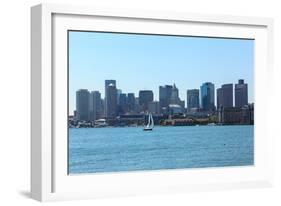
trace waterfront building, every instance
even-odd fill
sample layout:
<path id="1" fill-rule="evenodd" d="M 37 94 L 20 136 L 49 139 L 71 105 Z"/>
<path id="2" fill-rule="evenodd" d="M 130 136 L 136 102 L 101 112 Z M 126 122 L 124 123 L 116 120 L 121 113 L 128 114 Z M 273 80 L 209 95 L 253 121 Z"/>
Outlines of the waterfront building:
<path id="1" fill-rule="evenodd" d="M 187 108 L 188 112 L 196 110 L 200 109 L 199 108 L 199 89 L 190 89 L 192 90 L 187 90 Z"/>
<path id="2" fill-rule="evenodd" d="M 127 101 L 128 107 L 129 112 L 134 112 L 135 110 L 135 97 L 134 93 L 128 93 L 127 97 Z"/>
<path id="3" fill-rule="evenodd" d="M 204 82 L 200 88 L 201 94 L 201 106 L 202 110 L 207 111 L 213 111 L 215 109 L 214 102 L 214 88 L 215 88 L 213 83 L 209 82 Z"/>
<path id="4" fill-rule="evenodd" d="M 139 104 L 142 108 L 142 111 L 147 111 L 148 109 L 148 103 L 153 101 L 153 91 L 151 90 L 140 90 L 139 93 Z"/>
<path id="5" fill-rule="evenodd" d="M 76 113 L 77 117 L 76 119 L 80 121 L 89 121 L 90 119 L 89 104 L 90 94 L 88 90 L 86 89 L 81 89 L 76 92 Z"/>
<path id="6" fill-rule="evenodd" d="M 106 86 L 105 109 L 106 115 L 105 114 L 106 119 L 114 119 L 117 115 L 117 92 L 116 85 L 113 83 L 111 83 Z"/>
<path id="7" fill-rule="evenodd" d="M 221 124 L 240 124 L 241 122 L 241 108 L 237 107 L 229 107 L 227 108 L 223 107 L 219 107 L 218 110 L 218 122 Z"/>
<path id="8" fill-rule="evenodd" d="M 93 121 L 97 120 L 97 119 L 101 118 L 102 114 L 102 110 L 101 93 L 98 91 L 92 91 L 90 95 L 90 120 Z"/>
<path id="9" fill-rule="evenodd" d="M 235 84 L 235 107 L 241 107 L 248 104 L 248 85 L 243 81 L 245 80 L 242 79 L 238 80 L 238 84 Z"/>
<path id="10" fill-rule="evenodd" d="M 107 99 L 108 93 L 107 95 L 108 90 L 108 86 L 111 84 L 115 85 L 115 89 L 117 87 L 116 82 L 116 80 L 105 80 L 105 89 L 104 104 L 105 102 L 104 106 L 105 104 L 104 111 L 105 118 L 107 115 L 107 110 L 109 103 L 106 102 L 108 102 Z M 117 90 L 116 92 L 116 100 L 117 98 Z M 117 99 L 116 102 L 117 104 Z"/>
<path id="11" fill-rule="evenodd" d="M 217 91 L 217 108 L 222 107 L 220 106 L 227 107 L 233 107 L 233 84 L 225 84 L 220 87 L 222 88 L 218 88 Z"/>
<path id="12" fill-rule="evenodd" d="M 159 86 L 159 101 L 161 110 L 163 110 L 163 108 L 166 108 L 167 109 L 170 103 L 171 98 L 173 89 L 173 86 L 171 85 L 166 85 L 164 86 Z M 174 92 L 175 94 L 175 91 Z"/>
<path id="13" fill-rule="evenodd" d="M 159 101 L 151 101 L 153 102 L 149 102 L 148 105 L 148 111 L 153 114 L 159 114 L 160 112 L 160 106 Z"/>
<path id="14" fill-rule="evenodd" d="M 254 124 L 254 105 L 252 104 L 248 104 L 250 105 L 245 105 L 242 107 L 219 107 L 218 112 L 218 122 L 222 124 Z"/>
<path id="15" fill-rule="evenodd" d="M 193 120 L 191 119 L 165 119 L 162 123 L 162 125 L 169 126 L 167 125 L 174 126 L 189 126 L 194 125 Z"/>
<path id="16" fill-rule="evenodd" d="M 242 113 L 241 117 L 242 115 L 241 123 L 244 124 L 254 124 L 254 104 L 247 104 L 249 105 L 244 105 L 242 108 Z"/>

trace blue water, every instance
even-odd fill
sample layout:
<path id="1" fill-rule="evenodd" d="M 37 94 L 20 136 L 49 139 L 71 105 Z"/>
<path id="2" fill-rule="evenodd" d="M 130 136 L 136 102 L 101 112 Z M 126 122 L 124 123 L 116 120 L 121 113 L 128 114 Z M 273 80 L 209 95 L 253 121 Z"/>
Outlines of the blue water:
<path id="1" fill-rule="evenodd" d="M 212 167 L 254 165 L 254 139 L 253 134 L 254 126 L 246 126 L 193 126 L 171 127 L 155 127 L 153 131 L 144 131 L 139 127 L 107 128 L 89 128 L 69 129 L 69 174 L 86 173 L 109 172 L 147 170 Z"/>

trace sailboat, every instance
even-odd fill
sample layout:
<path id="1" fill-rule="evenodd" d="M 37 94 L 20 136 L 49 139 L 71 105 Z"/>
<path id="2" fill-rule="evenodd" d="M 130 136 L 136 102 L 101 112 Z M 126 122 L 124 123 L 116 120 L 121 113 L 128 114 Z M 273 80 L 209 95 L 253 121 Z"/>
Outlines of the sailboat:
<path id="1" fill-rule="evenodd" d="M 152 130 L 154 127 L 154 121 L 151 113 L 149 113 L 148 118 L 148 124 L 145 126 L 143 130 L 146 131 L 152 131 Z"/>

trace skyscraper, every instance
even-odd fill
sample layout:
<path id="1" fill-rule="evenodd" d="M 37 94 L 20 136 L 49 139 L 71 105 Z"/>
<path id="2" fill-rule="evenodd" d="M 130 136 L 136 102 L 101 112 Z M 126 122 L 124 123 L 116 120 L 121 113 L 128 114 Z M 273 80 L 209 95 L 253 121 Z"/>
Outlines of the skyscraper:
<path id="1" fill-rule="evenodd" d="M 115 85 L 116 88 L 116 80 L 105 80 L 105 89 L 104 104 L 105 102 L 104 113 L 106 117 L 107 115 L 107 99 L 106 101 L 107 97 L 108 86 L 111 84 Z"/>
<path id="2" fill-rule="evenodd" d="M 217 89 L 217 108 L 222 107 L 220 106 L 227 107 L 233 107 L 233 84 L 225 84 L 220 87 L 222 88 Z"/>
<path id="3" fill-rule="evenodd" d="M 223 104 L 223 94 L 222 90 L 223 92 L 222 88 L 218 88 L 217 91 L 217 109 L 219 109 Z"/>
<path id="4" fill-rule="evenodd" d="M 238 84 L 235 84 L 235 107 L 241 107 L 248 104 L 248 85 L 244 83 L 244 81 L 245 80 L 241 79 L 239 81 L 238 79 Z"/>
<path id="5" fill-rule="evenodd" d="M 171 98 L 173 89 L 173 86 L 171 85 L 166 85 L 164 86 L 159 86 L 159 97 L 160 109 L 162 110 L 163 107 L 168 108 L 168 107 L 170 103 Z M 175 92 L 174 93 L 175 95 Z"/>
<path id="6" fill-rule="evenodd" d="M 90 95 L 90 118 L 93 122 L 94 121 L 98 119 L 101 118 L 102 113 L 102 109 L 101 94 L 99 91 L 92 91 Z"/>
<path id="7" fill-rule="evenodd" d="M 173 84 L 171 96 L 169 104 L 177 104 L 181 106 L 181 101 L 179 97 L 179 91 L 175 84 Z"/>
<path id="8" fill-rule="evenodd" d="M 119 96 L 118 111 L 118 112 L 122 114 L 126 112 L 127 112 L 127 95 L 125 93 L 121 93 Z"/>
<path id="9" fill-rule="evenodd" d="M 117 115 L 117 96 L 116 81 L 114 80 L 105 80 L 105 89 L 106 87 L 105 94 L 105 113 L 106 113 L 105 117 L 108 119 L 112 119 L 116 117 Z"/>
<path id="10" fill-rule="evenodd" d="M 89 121 L 90 120 L 89 103 L 89 98 L 90 94 L 88 90 L 86 89 L 81 89 L 76 92 L 76 111 L 77 119 L 81 121 L 81 120 L 85 121 Z"/>
<path id="11" fill-rule="evenodd" d="M 214 84 L 210 82 L 204 82 L 200 88 L 201 94 L 201 108 L 205 111 L 213 111 L 215 109 L 214 102 Z"/>
<path id="12" fill-rule="evenodd" d="M 134 112 L 135 108 L 135 97 L 134 93 L 128 93 L 127 98 L 128 109 L 130 112 Z"/>
<path id="13" fill-rule="evenodd" d="M 121 93 L 122 95 L 122 90 L 121 89 L 117 89 L 117 104 L 119 104 L 119 100 Z"/>
<path id="14" fill-rule="evenodd" d="M 148 109 L 148 103 L 153 101 L 153 91 L 149 90 L 140 90 L 139 93 L 139 104 L 142 108 L 143 111 L 147 111 Z"/>
<path id="15" fill-rule="evenodd" d="M 187 90 L 187 107 L 188 111 L 194 110 L 195 109 L 199 109 L 199 89 L 190 89 L 192 90 Z"/>

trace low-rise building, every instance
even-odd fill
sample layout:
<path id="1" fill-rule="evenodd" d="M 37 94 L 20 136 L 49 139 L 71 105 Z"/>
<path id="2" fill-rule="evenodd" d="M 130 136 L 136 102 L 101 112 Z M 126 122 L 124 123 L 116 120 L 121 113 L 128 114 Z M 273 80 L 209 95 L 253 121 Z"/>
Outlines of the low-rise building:
<path id="1" fill-rule="evenodd" d="M 222 107 L 218 108 L 218 122 L 221 124 L 254 124 L 254 105 L 252 104 L 248 105 L 246 105 L 242 107 Z"/>

